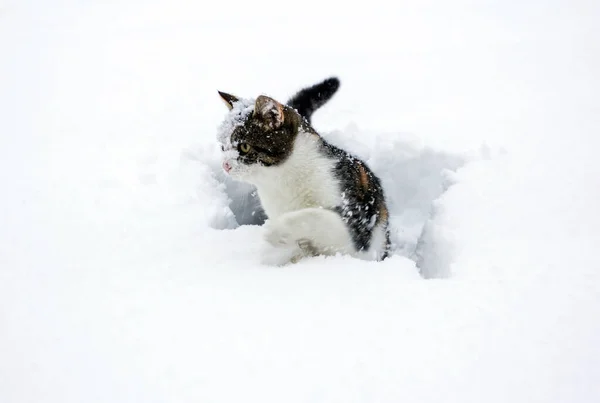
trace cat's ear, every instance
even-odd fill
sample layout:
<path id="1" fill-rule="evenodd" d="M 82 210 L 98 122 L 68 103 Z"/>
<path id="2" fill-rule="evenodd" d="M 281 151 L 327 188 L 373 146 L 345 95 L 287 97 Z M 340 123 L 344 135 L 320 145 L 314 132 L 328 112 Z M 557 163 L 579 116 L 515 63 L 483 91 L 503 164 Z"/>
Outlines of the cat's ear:
<path id="1" fill-rule="evenodd" d="M 268 96 L 261 95 L 255 100 L 254 117 L 260 117 L 267 126 L 272 129 L 276 129 L 282 126 L 284 122 L 284 109 L 283 105 Z"/>
<path id="2" fill-rule="evenodd" d="M 233 109 L 233 103 L 238 102 L 239 98 L 233 95 L 219 91 L 218 92 L 219 94 L 222 99 L 226 104 L 229 110 Z"/>

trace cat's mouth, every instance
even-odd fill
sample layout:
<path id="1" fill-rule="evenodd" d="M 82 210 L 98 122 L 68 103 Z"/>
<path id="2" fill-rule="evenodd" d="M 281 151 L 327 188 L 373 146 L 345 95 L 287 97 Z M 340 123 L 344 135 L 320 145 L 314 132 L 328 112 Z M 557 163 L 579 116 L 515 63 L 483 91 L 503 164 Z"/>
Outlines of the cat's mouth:
<path id="1" fill-rule="evenodd" d="M 248 167 L 241 164 L 238 161 L 230 159 L 225 159 L 222 163 L 222 168 L 225 173 L 229 176 L 235 179 L 243 180 L 243 179 L 248 173 Z"/>
<path id="2" fill-rule="evenodd" d="M 229 174 L 230 170 L 231 172 L 232 167 L 230 163 L 226 161 L 225 160 L 222 164 L 222 166 L 225 172 Z"/>

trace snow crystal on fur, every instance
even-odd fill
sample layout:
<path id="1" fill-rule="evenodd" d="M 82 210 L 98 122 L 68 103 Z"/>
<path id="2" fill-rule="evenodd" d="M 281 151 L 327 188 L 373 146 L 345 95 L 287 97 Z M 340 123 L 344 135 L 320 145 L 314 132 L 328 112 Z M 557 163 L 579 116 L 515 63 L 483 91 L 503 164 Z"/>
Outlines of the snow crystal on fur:
<path id="1" fill-rule="evenodd" d="M 233 103 L 233 107 L 219 127 L 217 133 L 217 140 L 224 145 L 230 145 L 230 138 L 231 134 L 236 127 L 243 125 L 248 115 L 254 111 L 254 100 L 248 99 L 240 99 Z"/>

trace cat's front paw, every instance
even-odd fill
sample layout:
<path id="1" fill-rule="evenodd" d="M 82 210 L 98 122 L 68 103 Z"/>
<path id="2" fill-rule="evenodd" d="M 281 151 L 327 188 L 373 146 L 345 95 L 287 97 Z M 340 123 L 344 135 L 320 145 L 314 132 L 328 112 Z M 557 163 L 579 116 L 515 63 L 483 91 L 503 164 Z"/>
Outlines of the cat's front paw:
<path id="1" fill-rule="evenodd" d="M 262 255 L 262 264 L 281 266 L 290 263 L 296 263 L 308 254 L 307 253 L 304 246 L 310 242 L 298 237 L 300 237 L 299 229 L 295 222 L 285 215 L 273 221 L 269 221 L 263 226 L 264 230 L 264 238 L 267 244 Z"/>
<path id="2" fill-rule="evenodd" d="M 307 210 L 301 210 L 284 214 L 272 221 L 267 222 L 264 227 L 265 229 L 265 240 L 272 245 L 276 247 L 285 247 L 298 246 L 299 242 L 306 241 L 311 231 L 311 223 L 315 218 L 311 216 L 311 212 Z"/>
<path id="3" fill-rule="evenodd" d="M 264 227 L 265 231 L 264 235 L 264 239 L 271 245 L 275 247 L 291 247 L 295 245 L 296 241 L 293 236 L 293 229 L 283 220 L 279 220 L 272 222 L 268 222 Z"/>

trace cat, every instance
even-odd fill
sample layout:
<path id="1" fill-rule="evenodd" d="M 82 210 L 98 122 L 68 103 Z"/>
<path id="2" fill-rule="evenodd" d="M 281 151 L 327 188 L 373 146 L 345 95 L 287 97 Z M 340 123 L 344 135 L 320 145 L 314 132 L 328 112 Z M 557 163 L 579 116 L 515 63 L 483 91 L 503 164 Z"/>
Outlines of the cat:
<path id="1" fill-rule="evenodd" d="M 266 221 L 267 217 L 261 205 L 255 189 L 252 185 L 222 177 L 226 187 L 225 190 L 230 200 L 229 206 L 234 215 L 238 225 L 262 225 Z M 330 77 L 311 86 L 301 89 L 288 100 L 286 104 L 293 108 L 310 123 L 313 113 L 320 108 L 332 98 L 336 93 L 340 86 L 340 80 L 336 77 Z"/>
<path id="2" fill-rule="evenodd" d="M 219 128 L 218 139 L 221 146 L 224 171 L 233 178 L 254 185 L 268 219 L 265 225 L 265 239 L 269 245 L 262 262 L 278 265 L 297 262 L 307 256 L 344 254 L 367 260 L 383 260 L 390 254 L 389 214 L 381 181 L 362 160 L 329 143 L 314 130 L 310 123 L 310 115 L 318 103 L 291 102 L 295 107 L 281 103 L 267 95 L 260 95 L 254 101 L 218 91 L 230 111 Z"/>

